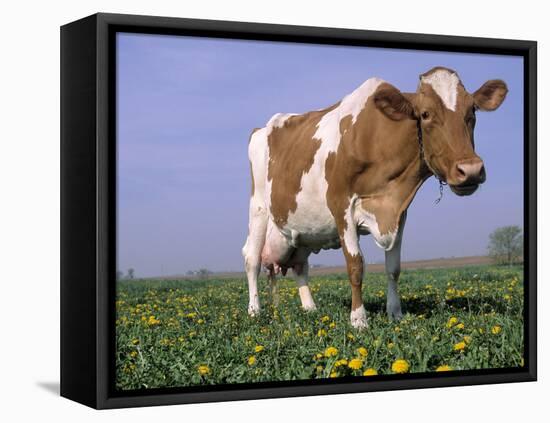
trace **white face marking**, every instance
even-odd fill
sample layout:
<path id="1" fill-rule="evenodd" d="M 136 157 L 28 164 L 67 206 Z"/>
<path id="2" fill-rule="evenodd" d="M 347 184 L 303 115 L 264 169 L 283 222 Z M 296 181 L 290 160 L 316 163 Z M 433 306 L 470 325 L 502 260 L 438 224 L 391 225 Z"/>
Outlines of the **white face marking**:
<path id="1" fill-rule="evenodd" d="M 391 250 L 395 242 L 398 229 L 397 226 L 394 230 L 384 234 L 381 234 L 375 215 L 362 207 L 361 202 L 358 202 L 354 210 L 354 220 L 360 228 L 368 230 L 372 235 L 377 245 L 381 248 L 387 251 Z"/>
<path id="2" fill-rule="evenodd" d="M 459 79 L 457 75 L 446 70 L 440 69 L 427 76 L 421 78 L 421 82 L 431 85 L 434 90 L 441 99 L 447 109 L 454 111 L 456 110 L 457 94 L 457 88 L 459 83 Z"/>
<path id="3" fill-rule="evenodd" d="M 365 305 L 362 305 L 356 309 L 351 311 L 350 317 L 351 323 L 354 328 L 362 329 L 368 327 L 366 312 L 364 306 Z"/>

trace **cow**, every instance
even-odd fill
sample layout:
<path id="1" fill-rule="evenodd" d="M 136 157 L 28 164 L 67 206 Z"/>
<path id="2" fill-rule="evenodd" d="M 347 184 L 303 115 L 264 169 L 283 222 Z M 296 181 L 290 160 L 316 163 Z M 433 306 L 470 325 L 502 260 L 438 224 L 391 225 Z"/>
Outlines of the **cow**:
<path id="1" fill-rule="evenodd" d="M 421 75 L 416 93 L 404 93 L 382 79 L 372 77 L 337 103 L 327 108 L 300 114 L 275 114 L 263 128 L 255 129 L 250 137 L 248 151 L 252 177 L 248 236 L 242 251 L 244 258 L 249 290 L 249 314 L 255 317 L 260 311 L 257 283 L 261 266 L 266 268 L 273 292 L 276 288 L 275 275 L 293 268 L 303 309 L 315 310 L 316 306 L 308 286 L 308 256 L 321 250 L 342 248 L 351 287 L 351 325 L 359 329 L 367 327 L 367 318 L 362 297 L 362 280 L 365 265 L 359 242 L 360 235 L 371 234 L 377 245 L 385 251 L 385 268 L 388 282 L 386 311 L 390 319 L 401 319 L 402 313 L 397 287 L 400 270 L 401 243 L 408 208 L 421 185 L 432 176 L 447 184 L 454 193 L 460 196 L 472 195 L 486 179 L 484 163 L 474 150 L 474 130 L 477 111 L 494 111 L 501 105 L 508 91 L 505 82 L 497 79 L 488 81 L 472 94 L 467 92 L 456 71 L 443 67 L 436 67 Z"/>

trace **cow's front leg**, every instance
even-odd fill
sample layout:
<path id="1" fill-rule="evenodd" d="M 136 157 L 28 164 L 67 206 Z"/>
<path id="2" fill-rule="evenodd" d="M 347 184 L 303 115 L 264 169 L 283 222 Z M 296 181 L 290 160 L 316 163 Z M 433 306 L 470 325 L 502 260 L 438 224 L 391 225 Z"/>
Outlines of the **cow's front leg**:
<path id="1" fill-rule="evenodd" d="M 402 318 L 401 302 L 398 294 L 397 285 L 400 274 L 401 254 L 401 243 L 403 231 L 406 219 L 406 210 L 402 215 L 400 221 L 394 244 L 391 250 L 385 252 L 385 267 L 388 280 L 387 301 L 386 310 L 389 318 L 392 319 L 398 320 Z"/>
<path id="2" fill-rule="evenodd" d="M 359 243 L 359 237 L 356 226 L 349 215 L 346 218 L 346 224 L 341 233 L 340 238 L 346 262 L 348 274 L 351 286 L 352 297 L 350 318 L 352 326 L 356 328 L 361 329 L 368 327 L 366 312 L 363 304 L 362 293 L 362 283 L 364 267 L 364 262 Z"/>

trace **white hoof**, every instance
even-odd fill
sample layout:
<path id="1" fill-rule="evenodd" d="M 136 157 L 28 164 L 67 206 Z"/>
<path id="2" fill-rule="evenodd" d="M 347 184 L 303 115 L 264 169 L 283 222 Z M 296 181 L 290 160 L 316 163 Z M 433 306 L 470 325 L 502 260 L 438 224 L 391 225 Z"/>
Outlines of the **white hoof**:
<path id="1" fill-rule="evenodd" d="M 360 306 L 360 307 L 354 310 L 352 310 L 350 316 L 351 324 L 354 328 L 359 329 L 364 329 L 368 327 L 366 312 L 363 305 Z"/>
<path id="2" fill-rule="evenodd" d="M 312 302 L 312 303 L 302 305 L 302 307 L 306 312 L 315 311 L 317 310 L 316 304 Z"/>
<path id="3" fill-rule="evenodd" d="M 252 305 L 252 304 L 248 306 L 248 312 L 249 316 L 254 317 L 258 316 L 260 313 L 260 307 L 257 305 Z"/>

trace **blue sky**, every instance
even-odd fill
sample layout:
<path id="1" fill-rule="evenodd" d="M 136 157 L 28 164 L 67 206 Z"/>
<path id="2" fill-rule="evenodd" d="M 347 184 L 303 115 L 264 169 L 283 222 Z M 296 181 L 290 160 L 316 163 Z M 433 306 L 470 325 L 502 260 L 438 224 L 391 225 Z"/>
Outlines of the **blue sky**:
<path id="1" fill-rule="evenodd" d="M 478 113 L 475 136 L 476 150 L 486 164 L 487 181 L 472 197 L 457 197 L 446 188 L 441 203 L 433 204 L 440 192 L 434 177 L 424 184 L 409 209 L 402 254 L 404 260 L 484 254 L 490 232 L 501 225 L 523 224 L 523 58 L 507 56 L 265 42 L 257 42 L 160 35 L 118 34 L 117 43 L 118 259 L 117 267 L 123 271 L 133 266 L 137 276 L 170 275 L 204 267 L 214 270 L 242 270 L 241 249 L 247 234 L 250 181 L 247 153 L 248 139 L 252 129 L 263 126 L 275 112 L 300 113 L 334 104 L 370 77 L 378 76 L 406 92 L 415 92 L 420 74 L 437 65 L 455 68 L 468 91 L 473 92 L 488 79 L 501 78 L 508 84 L 509 94 L 502 106 L 493 113 Z M 311 256 L 310 264 L 343 264 L 342 252 L 336 249 Z M 384 254 L 367 235 L 361 242 L 367 263 L 383 260 Z"/>

